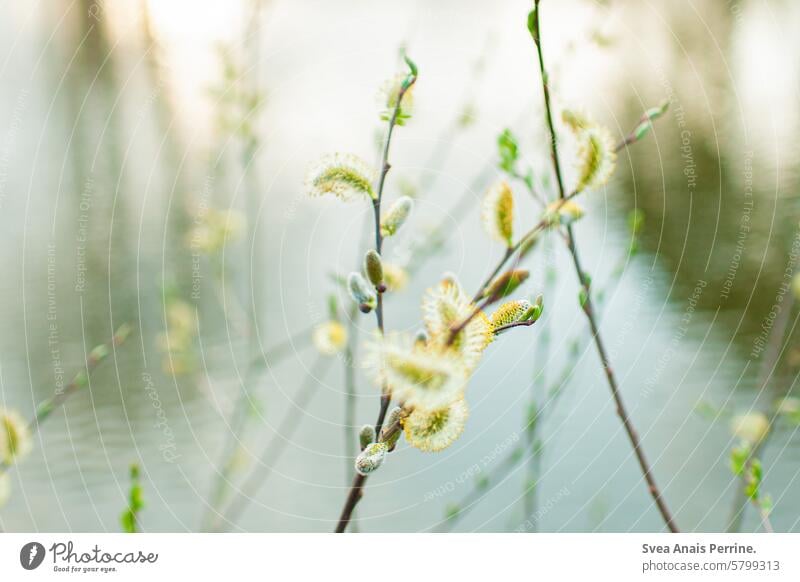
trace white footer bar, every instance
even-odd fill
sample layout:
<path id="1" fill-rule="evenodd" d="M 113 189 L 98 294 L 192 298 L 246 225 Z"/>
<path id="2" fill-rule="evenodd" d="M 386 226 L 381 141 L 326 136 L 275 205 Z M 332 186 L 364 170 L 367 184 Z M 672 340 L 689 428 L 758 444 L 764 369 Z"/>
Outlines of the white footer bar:
<path id="1" fill-rule="evenodd" d="M 0 539 L 0 580 L 74 579 L 143 580 L 202 574 L 204 579 L 217 576 L 223 582 L 246 580 L 301 580 L 405 582 L 412 580 L 480 580 L 491 582 L 516 579 L 545 580 L 575 579 L 602 580 L 742 580 L 800 580 L 800 534 L 461 534 L 369 534 L 347 535 L 319 534 L 1 534 Z"/>

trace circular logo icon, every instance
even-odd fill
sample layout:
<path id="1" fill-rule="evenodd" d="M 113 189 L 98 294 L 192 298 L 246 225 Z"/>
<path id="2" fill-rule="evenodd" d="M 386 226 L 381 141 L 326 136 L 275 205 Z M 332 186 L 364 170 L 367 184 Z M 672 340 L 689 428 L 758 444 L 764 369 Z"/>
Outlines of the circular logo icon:
<path id="1" fill-rule="evenodd" d="M 27 570 L 33 570 L 40 566 L 45 557 L 45 549 L 43 545 L 37 542 L 29 542 L 23 546 L 20 552 L 20 562 L 23 568 Z"/>

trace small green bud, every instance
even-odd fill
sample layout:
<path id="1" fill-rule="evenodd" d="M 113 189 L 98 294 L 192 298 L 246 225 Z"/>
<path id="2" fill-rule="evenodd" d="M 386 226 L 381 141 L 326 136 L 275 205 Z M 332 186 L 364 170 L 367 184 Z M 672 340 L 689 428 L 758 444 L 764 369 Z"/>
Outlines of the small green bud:
<path id="1" fill-rule="evenodd" d="M 387 444 L 382 442 L 374 442 L 367 445 L 361 453 L 357 457 L 355 463 L 355 469 L 361 475 L 367 475 L 380 467 L 386 456 L 388 449 Z"/>
<path id="2" fill-rule="evenodd" d="M 461 507 L 457 504 L 451 503 L 446 506 L 445 511 L 445 516 L 447 520 L 451 520 L 456 518 L 461 511 Z"/>
<path id="3" fill-rule="evenodd" d="M 376 434 L 373 426 L 369 424 L 364 424 L 359 432 L 360 451 L 363 451 L 370 443 L 375 442 L 375 438 Z"/>
<path id="4" fill-rule="evenodd" d="M 730 465 L 731 470 L 734 475 L 741 475 L 744 471 L 747 460 L 750 455 L 750 447 L 746 443 L 738 447 L 735 447 L 731 450 Z"/>
<path id="5" fill-rule="evenodd" d="M 402 430 L 395 430 L 390 436 L 386 433 L 401 421 L 402 409 L 399 407 L 394 407 L 389 413 L 383 427 L 381 434 L 381 440 L 387 444 L 388 452 L 393 452 L 402 433 Z"/>
<path id="6" fill-rule="evenodd" d="M 114 345 L 120 345 L 125 342 L 128 337 L 133 330 L 129 324 L 125 323 L 118 328 L 113 338 Z"/>
<path id="7" fill-rule="evenodd" d="M 369 280 L 376 288 L 382 285 L 383 281 L 383 267 L 380 255 L 374 250 L 369 250 L 365 256 L 364 264 L 365 272 Z"/>
<path id="8" fill-rule="evenodd" d="M 511 294 L 530 276 L 528 270 L 510 270 L 496 278 L 486 290 L 483 296 L 493 301 L 495 301 Z"/>
<path id="9" fill-rule="evenodd" d="M 414 342 L 416 346 L 422 346 L 426 345 L 429 340 L 429 336 L 425 330 L 419 330 L 416 335 Z"/>
<path id="10" fill-rule="evenodd" d="M 89 355 L 89 360 L 95 362 L 99 362 L 109 355 L 109 349 L 107 345 L 101 344 L 92 349 Z"/>
<path id="11" fill-rule="evenodd" d="M 332 294 L 328 294 L 328 307 L 329 319 L 333 321 L 338 321 L 338 303 L 336 295 Z"/>
<path id="12" fill-rule="evenodd" d="M 409 67 L 410 75 L 414 77 L 418 77 L 418 68 L 415 62 L 410 59 L 407 54 L 403 54 L 403 58 L 408 67 Z"/>
<path id="13" fill-rule="evenodd" d="M 586 308 L 588 301 L 589 297 L 585 287 L 581 287 L 579 291 L 578 297 L 581 308 Z"/>
<path id="14" fill-rule="evenodd" d="M 543 312 L 543 297 L 540 293 L 537 297 L 530 311 L 530 314 L 526 318 L 527 322 L 528 321 L 536 322 L 541 316 Z"/>
<path id="15" fill-rule="evenodd" d="M 402 226 L 405 222 L 413 208 L 413 200 L 407 196 L 402 196 L 391 206 L 381 219 L 380 229 L 382 237 L 388 237 L 394 235 Z"/>
<path id="16" fill-rule="evenodd" d="M 627 219 L 628 221 L 628 226 L 631 234 L 635 236 L 641 233 L 644 226 L 645 220 L 645 214 L 643 210 L 639 208 L 637 208 L 629 212 Z"/>

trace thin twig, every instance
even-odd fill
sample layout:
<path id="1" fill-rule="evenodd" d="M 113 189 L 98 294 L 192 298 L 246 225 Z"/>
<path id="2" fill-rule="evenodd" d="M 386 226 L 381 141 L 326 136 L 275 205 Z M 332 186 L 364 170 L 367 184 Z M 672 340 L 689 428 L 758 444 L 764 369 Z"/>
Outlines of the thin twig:
<path id="1" fill-rule="evenodd" d="M 234 523 L 263 485 L 266 479 L 271 473 L 287 447 L 291 442 L 291 438 L 300 423 L 298 416 L 304 412 L 316 393 L 322 378 L 327 372 L 333 360 L 323 356 L 319 356 L 312 366 L 307 375 L 305 383 L 301 387 L 278 426 L 273 437 L 263 450 L 259 457 L 259 467 L 253 470 L 239 489 L 236 496 L 230 503 L 227 509 L 216 515 L 211 527 L 211 531 L 219 531 L 223 523 Z"/>
<path id="2" fill-rule="evenodd" d="M 644 454 L 639 437 L 625 406 L 594 314 L 588 278 L 582 268 L 571 225 L 566 226 L 568 246 L 579 282 L 584 291 L 583 310 L 588 320 L 591 331 L 616 408 L 632 446 L 650 493 L 668 529 L 674 533 L 679 531 L 672 515 L 653 476 L 651 468 Z M 560 199 L 566 199 L 566 191 L 563 183 L 558 150 L 557 137 L 553 121 L 548 80 L 542 49 L 539 5 L 541 0 L 536 0 L 534 8 L 535 30 L 534 40 L 536 45 L 544 98 L 547 124 L 550 133 L 551 155 Z"/>
<path id="3" fill-rule="evenodd" d="M 67 386 L 60 392 L 45 400 L 38 405 L 33 417 L 28 424 L 28 429 L 31 434 L 37 432 L 43 422 L 72 395 L 88 385 L 90 376 L 99 365 L 103 361 L 118 347 L 124 343 L 132 331 L 128 324 L 123 324 L 115 333 L 110 341 L 94 347 L 86 358 L 84 369 L 78 372 Z M 13 462 L 3 461 L 0 464 L 0 475 L 6 472 Z"/>
<path id="4" fill-rule="evenodd" d="M 764 359 L 761 366 L 757 385 L 760 393 L 765 390 L 778 364 L 785 347 L 784 340 L 789 326 L 790 316 L 794 309 L 796 301 L 794 294 L 790 293 L 787 305 L 785 305 L 770 333 Z M 744 471 L 735 494 L 733 505 L 726 530 L 729 533 L 735 533 L 740 531 L 744 517 L 744 513 L 750 499 L 746 492 L 746 477 L 747 471 Z M 757 458 L 764 449 L 773 433 L 780 416 L 780 407 L 775 404 L 769 417 L 767 432 L 752 448 L 745 462 L 745 466 L 749 467 L 753 460 Z M 764 520 L 764 512 L 759 507 L 766 530 L 767 525 L 771 526 L 768 517 Z"/>
<path id="5" fill-rule="evenodd" d="M 373 205 L 375 228 L 375 250 L 380 255 L 382 250 L 383 238 L 381 232 L 381 223 L 380 209 L 386 177 L 390 169 L 389 156 L 392 137 L 398 118 L 404 96 L 416 81 L 416 75 L 412 73 L 407 78 L 400 88 L 389 123 L 383 151 L 380 176 Z M 346 530 L 354 509 L 363 495 L 363 487 L 366 480 L 366 475 L 356 474 L 354 478 L 335 530 L 336 533 L 342 533 Z M 379 413 L 375 426 L 375 434 L 379 436 L 391 401 L 391 394 L 388 386 L 384 385 L 382 390 Z M 384 335 L 383 308 L 383 294 L 379 291 L 377 301 L 376 316 L 379 332 Z"/>

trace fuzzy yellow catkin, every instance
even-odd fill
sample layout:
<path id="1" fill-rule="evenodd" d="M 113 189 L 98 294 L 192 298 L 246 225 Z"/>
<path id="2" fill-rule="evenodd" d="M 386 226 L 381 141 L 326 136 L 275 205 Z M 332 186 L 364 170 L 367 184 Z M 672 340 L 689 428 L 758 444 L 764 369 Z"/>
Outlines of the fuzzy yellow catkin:
<path id="1" fill-rule="evenodd" d="M 581 191 L 587 189 L 596 188 L 605 184 L 613 173 L 616 163 L 616 154 L 614 150 L 614 143 L 608 131 L 600 127 L 590 127 L 579 134 L 578 165 L 579 177 L 577 190 Z"/>
<path id="2" fill-rule="evenodd" d="M 337 354 L 344 350 L 347 342 L 347 330 L 343 324 L 337 321 L 327 321 L 316 326 L 312 334 L 312 342 L 314 346 L 320 354 L 329 356 Z"/>
<path id="3" fill-rule="evenodd" d="M 417 345 L 409 335 L 394 332 L 378 338 L 368 345 L 367 356 L 364 363 L 371 372 L 378 385 L 389 384 L 397 401 L 404 402 L 409 406 L 429 409 L 444 406 L 462 395 L 469 376 L 469 370 L 458 353 L 453 350 L 446 350 Z"/>
<path id="4" fill-rule="evenodd" d="M 484 313 L 480 312 L 450 340 L 451 330 L 473 313 L 476 307 L 454 275 L 446 275 L 439 284 L 427 290 L 422 302 L 423 318 L 431 346 L 442 348 L 449 344 L 449 349 L 457 353 L 468 370 L 474 369 L 480 359 L 484 350 L 493 338 L 488 320 Z"/>
<path id="5" fill-rule="evenodd" d="M 381 236 L 386 237 L 393 236 L 402 226 L 405 223 L 413 208 L 413 199 L 407 196 L 402 196 L 392 204 L 386 213 L 382 216 L 380 224 Z"/>
<path id="6" fill-rule="evenodd" d="M 760 412 L 754 412 L 734 417 L 731 423 L 732 434 L 751 445 L 756 445 L 768 434 L 770 427 L 770 422 L 766 415 Z"/>
<path id="7" fill-rule="evenodd" d="M 534 307 L 530 301 L 526 300 L 512 300 L 501 305 L 491 316 L 490 320 L 493 330 L 518 322 L 530 316 Z"/>
<path id="8" fill-rule="evenodd" d="M 27 422 L 23 419 L 19 413 L 13 410 L 0 409 L 0 461 L 9 464 L 20 458 L 24 457 L 32 449 L 32 442 L 30 433 Z"/>
<path id="9" fill-rule="evenodd" d="M 388 262 L 383 262 L 383 280 L 388 290 L 394 292 L 402 291 L 407 286 L 409 277 L 407 271 L 398 265 Z"/>
<path id="10" fill-rule="evenodd" d="M 310 170 L 306 179 L 306 188 L 310 196 L 320 196 L 331 194 L 345 201 L 355 198 L 360 195 L 375 199 L 376 195 L 372 185 L 375 177 L 375 171 L 365 162 L 353 154 L 341 154 L 337 153 L 325 157 Z"/>
<path id="11" fill-rule="evenodd" d="M 383 121 L 388 121 L 391 117 L 398 102 L 399 96 L 407 76 L 404 72 L 394 76 L 383 84 L 379 93 L 379 100 L 381 107 L 381 111 L 380 116 Z M 404 121 L 412 116 L 414 104 L 414 89 L 413 86 L 405 91 L 398 112 L 397 123 L 403 126 Z"/>
<path id="12" fill-rule="evenodd" d="M 577 166 L 579 178 L 576 190 L 580 191 L 600 187 L 606 183 L 614 171 L 616 164 L 615 142 L 607 129 L 597 124 L 585 113 L 568 110 L 563 110 L 562 119 L 575 135 L 578 141 Z"/>
<path id="13" fill-rule="evenodd" d="M 463 432 L 469 412 L 466 402 L 461 398 L 445 406 L 431 410 L 419 409 L 413 410 L 403 422 L 403 427 L 406 440 L 410 445 L 424 452 L 438 452 L 450 446 L 460 437 Z"/>
<path id="14" fill-rule="evenodd" d="M 483 201 L 482 218 L 484 228 L 490 237 L 511 247 L 513 243 L 514 200 L 512 189 L 506 181 L 500 181 L 492 186 L 487 192 Z"/>
<path id="15" fill-rule="evenodd" d="M 562 201 L 558 200 L 553 202 L 548 205 L 545 211 L 545 216 L 550 226 L 562 225 L 566 226 L 580 220 L 584 215 L 584 211 L 580 204 L 572 200 Z"/>

